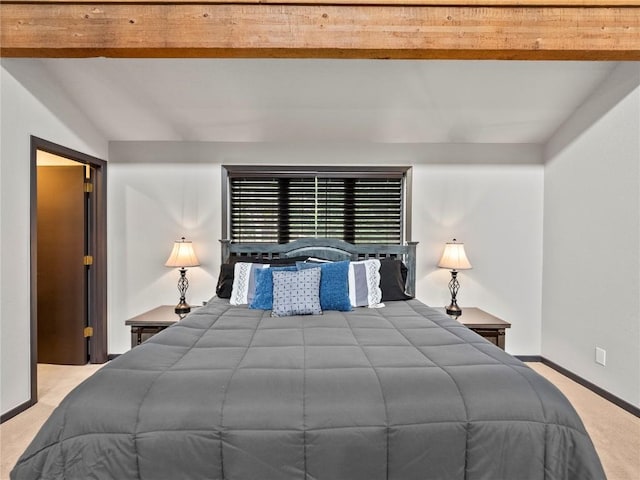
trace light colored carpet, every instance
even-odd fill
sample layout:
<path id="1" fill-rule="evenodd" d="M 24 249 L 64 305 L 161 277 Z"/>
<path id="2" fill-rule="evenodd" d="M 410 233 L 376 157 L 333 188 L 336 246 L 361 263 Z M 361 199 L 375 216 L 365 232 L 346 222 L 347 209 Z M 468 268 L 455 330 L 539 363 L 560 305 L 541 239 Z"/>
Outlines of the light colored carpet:
<path id="1" fill-rule="evenodd" d="M 580 385 L 542 363 L 528 363 L 529 366 L 555 384 L 571 402 L 583 421 L 601 459 L 608 480 L 640 480 L 640 418 L 618 407 L 586 388 Z"/>
<path id="2" fill-rule="evenodd" d="M 608 480 L 640 480 L 640 419 L 623 410 L 550 368 L 540 363 L 529 363 L 528 365 L 554 383 L 570 400 L 580 415 L 593 440 L 607 474 Z M 70 390 L 101 367 L 101 365 L 74 366 L 38 365 L 39 389 L 39 402 L 28 410 L 6 422 L 0 426 L 1 480 L 9 479 L 9 472 L 30 441 L 53 410 Z"/>

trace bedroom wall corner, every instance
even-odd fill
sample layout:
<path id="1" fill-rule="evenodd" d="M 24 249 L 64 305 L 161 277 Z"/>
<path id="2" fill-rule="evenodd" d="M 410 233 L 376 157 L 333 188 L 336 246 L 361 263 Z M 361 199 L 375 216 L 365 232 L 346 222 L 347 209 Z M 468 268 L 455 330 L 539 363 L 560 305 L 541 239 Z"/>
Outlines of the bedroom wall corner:
<path id="1" fill-rule="evenodd" d="M 543 356 L 636 407 L 640 404 L 640 252 L 640 62 L 621 63 L 594 93 L 556 133 L 547 144 L 545 169 L 542 352 Z M 595 362 L 595 347 L 607 350 L 606 367 Z"/>
<path id="2" fill-rule="evenodd" d="M 0 128 L 0 161 L 2 174 L 0 178 L 3 201 L 0 205 L 0 246 L 1 250 L 0 277 L 1 294 L 0 311 L 0 410 L 4 414 L 27 402 L 30 397 L 30 194 L 30 139 L 32 135 L 105 159 L 107 152 L 107 142 L 93 126 L 84 113 L 68 101 L 63 89 L 48 79 L 46 70 L 37 64 L 16 59 L 2 59 L 0 70 L 0 93 L 2 100 Z"/>

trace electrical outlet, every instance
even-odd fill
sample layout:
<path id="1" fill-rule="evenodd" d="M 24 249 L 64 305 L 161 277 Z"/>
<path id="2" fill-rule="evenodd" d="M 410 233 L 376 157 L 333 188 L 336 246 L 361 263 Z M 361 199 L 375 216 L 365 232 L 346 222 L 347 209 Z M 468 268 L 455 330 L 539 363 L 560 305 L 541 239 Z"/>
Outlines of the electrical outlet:
<path id="1" fill-rule="evenodd" d="M 606 350 L 603 349 L 599 347 L 595 347 L 595 362 L 603 366 L 606 366 Z"/>

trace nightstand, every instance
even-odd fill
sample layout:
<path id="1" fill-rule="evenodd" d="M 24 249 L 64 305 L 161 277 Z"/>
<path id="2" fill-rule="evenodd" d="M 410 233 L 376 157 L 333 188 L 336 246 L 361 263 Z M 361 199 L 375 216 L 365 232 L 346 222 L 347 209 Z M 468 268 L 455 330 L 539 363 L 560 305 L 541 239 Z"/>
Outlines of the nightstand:
<path id="1" fill-rule="evenodd" d="M 175 305 L 162 305 L 125 321 L 125 325 L 131 326 L 131 344 L 132 348 L 140 344 L 152 336 L 161 331 L 176 323 L 183 318 L 174 311 Z"/>
<path id="2" fill-rule="evenodd" d="M 511 327 L 511 324 L 480 309 L 473 307 L 466 307 L 462 309 L 462 315 L 457 317 L 452 316 L 465 326 L 477 333 L 502 349 L 505 350 L 505 330 Z"/>

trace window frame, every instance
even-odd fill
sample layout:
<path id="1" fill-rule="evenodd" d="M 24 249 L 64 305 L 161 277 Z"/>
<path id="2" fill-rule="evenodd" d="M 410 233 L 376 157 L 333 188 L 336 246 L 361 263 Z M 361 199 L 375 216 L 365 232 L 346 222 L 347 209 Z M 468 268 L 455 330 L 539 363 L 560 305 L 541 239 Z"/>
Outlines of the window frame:
<path id="1" fill-rule="evenodd" d="M 373 178 L 402 177 L 402 192 L 400 244 L 405 244 L 411 237 L 412 185 L 412 166 L 328 166 L 290 165 L 238 165 L 222 165 L 221 187 L 222 223 L 222 239 L 229 239 L 231 230 L 230 199 L 230 180 L 234 177 L 276 177 L 281 176 L 290 178 L 316 176 L 320 178 Z"/>

